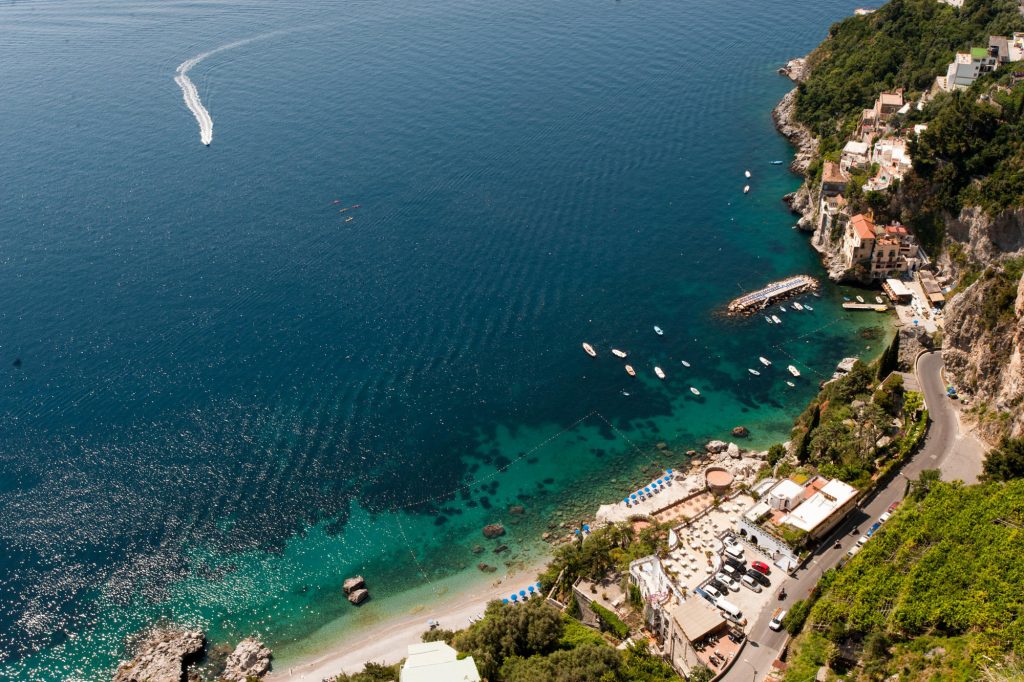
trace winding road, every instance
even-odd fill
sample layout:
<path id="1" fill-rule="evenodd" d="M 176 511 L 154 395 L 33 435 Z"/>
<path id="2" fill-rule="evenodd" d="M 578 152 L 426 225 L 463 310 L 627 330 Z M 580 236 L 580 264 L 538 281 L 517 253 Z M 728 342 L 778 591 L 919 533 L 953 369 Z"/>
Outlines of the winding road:
<path id="1" fill-rule="evenodd" d="M 797 571 L 795 576 L 774 584 L 773 589 L 784 586 L 787 592 L 787 599 L 773 602 L 753 620 L 748 630 L 748 641 L 735 662 L 722 679 L 728 682 L 756 682 L 765 678 L 789 637 L 785 631 L 773 632 L 767 626 L 776 607 L 788 608 L 797 600 L 806 598 L 824 571 L 835 567 L 867 527 L 893 503 L 903 498 L 908 480 L 916 479 L 924 469 L 940 469 L 944 480 L 961 480 L 970 484 L 977 480 L 986 448 L 971 434 L 961 429 L 958 413 L 952 401 L 946 396 L 942 373 L 941 352 L 931 352 L 918 357 L 915 373 L 923 391 L 931 423 L 923 446 L 895 477 L 837 527 L 831 536 L 823 541 L 804 568 Z M 838 540 L 840 548 L 834 548 Z"/>

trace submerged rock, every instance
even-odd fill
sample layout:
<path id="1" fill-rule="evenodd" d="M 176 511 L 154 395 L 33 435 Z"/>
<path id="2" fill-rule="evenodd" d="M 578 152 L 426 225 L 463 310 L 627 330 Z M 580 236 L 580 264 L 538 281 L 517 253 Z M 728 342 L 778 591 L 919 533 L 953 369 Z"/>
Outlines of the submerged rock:
<path id="1" fill-rule="evenodd" d="M 492 573 L 497 571 L 497 567 L 482 562 L 477 565 L 477 568 L 481 571 L 487 573 Z"/>
<path id="2" fill-rule="evenodd" d="M 744 426 L 737 426 L 732 429 L 732 436 L 740 438 L 745 438 L 749 436 L 749 430 Z"/>
<path id="3" fill-rule="evenodd" d="M 240 642 L 232 653 L 228 656 L 225 669 L 219 678 L 231 682 L 243 682 L 251 677 L 261 677 L 269 671 L 272 654 L 270 649 L 265 646 L 257 638 L 246 638 Z"/>
<path id="4" fill-rule="evenodd" d="M 201 654 L 206 644 L 205 634 L 198 630 L 187 630 L 172 627 L 168 628 L 157 628 L 151 631 L 139 645 L 133 658 L 120 664 L 115 672 L 112 682 L 181 682 L 184 676 L 186 666 Z"/>
<path id="5" fill-rule="evenodd" d="M 483 528 L 483 533 L 486 538 L 493 539 L 501 536 L 505 534 L 505 530 L 502 524 L 497 523 L 495 524 L 489 524 Z"/>

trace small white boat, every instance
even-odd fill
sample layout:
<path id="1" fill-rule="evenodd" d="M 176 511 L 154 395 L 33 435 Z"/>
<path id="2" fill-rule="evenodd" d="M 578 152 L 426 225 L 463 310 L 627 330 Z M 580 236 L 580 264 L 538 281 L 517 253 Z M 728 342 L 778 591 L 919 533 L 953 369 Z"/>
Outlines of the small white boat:
<path id="1" fill-rule="evenodd" d="M 876 303 L 881 304 L 885 303 L 884 302 L 883 300 L 880 296 L 876 296 L 875 299 Z"/>
<path id="2" fill-rule="evenodd" d="M 690 363 L 684 360 L 681 360 L 681 364 L 685 367 L 689 367 L 691 366 Z"/>
<path id="3" fill-rule="evenodd" d="M 781 313 L 782 312 L 786 312 L 787 310 L 785 306 L 780 306 Z"/>
<path id="4" fill-rule="evenodd" d="M 750 187 L 749 185 L 745 185 L 743 189 L 743 193 L 745 194 L 749 193 L 750 189 Z"/>
<path id="5" fill-rule="evenodd" d="M 792 306 L 795 310 L 799 311 L 803 310 L 804 306 L 798 302 L 794 302 L 793 301 Z"/>
<path id="6" fill-rule="evenodd" d="M 762 356 L 759 356 L 759 361 L 765 366 L 771 366 L 771 361 Z"/>
<path id="7" fill-rule="evenodd" d="M 858 303 L 864 303 L 865 302 L 863 297 L 859 295 L 858 295 L 855 297 Z"/>
<path id="8" fill-rule="evenodd" d="M 773 323 L 773 321 L 770 317 L 766 315 L 765 318 L 766 322 L 770 323 L 769 324 Z"/>
<path id="9" fill-rule="evenodd" d="M 660 336 L 664 334 L 663 330 L 658 326 L 654 326 L 653 328 L 656 334 Z"/>
<path id="10" fill-rule="evenodd" d="M 812 292 L 812 295 L 817 298 L 819 298 L 821 297 L 819 293 L 817 292 Z"/>
<path id="11" fill-rule="evenodd" d="M 786 383 L 787 385 L 791 387 L 795 387 L 797 385 L 791 381 L 787 380 Z"/>
<path id="12" fill-rule="evenodd" d="M 750 178 L 751 177 L 751 173 L 749 170 L 745 170 L 744 173 L 744 174 L 746 178 Z"/>
<path id="13" fill-rule="evenodd" d="M 659 367 L 655 366 L 654 371 L 658 378 L 663 380 L 667 377 L 666 376 L 663 370 Z"/>
<path id="14" fill-rule="evenodd" d="M 699 390 L 694 387 L 690 387 L 690 390 L 692 394 L 696 396 L 700 396 L 701 394 Z"/>
<path id="15" fill-rule="evenodd" d="M 759 371 L 754 369 L 748 368 L 748 372 L 753 375 L 756 376 L 760 376 L 760 372 Z"/>
<path id="16" fill-rule="evenodd" d="M 777 315 L 772 315 L 771 317 L 772 321 L 776 324 L 781 324 L 781 319 L 776 316 Z"/>
<path id="17" fill-rule="evenodd" d="M 584 350 L 588 355 L 592 357 L 596 357 L 596 352 L 592 346 L 588 343 L 584 342 L 582 346 Z"/>
<path id="18" fill-rule="evenodd" d="M 625 364 L 625 370 L 629 376 L 634 377 L 636 376 L 636 372 L 632 366 L 627 364 L 626 366 Z"/>
<path id="19" fill-rule="evenodd" d="M 795 377 L 799 377 L 800 373 L 798 369 L 793 365 L 788 365 L 787 370 Z"/>
<path id="20" fill-rule="evenodd" d="M 807 304 L 804 304 L 804 309 L 807 311 L 812 311 L 814 310 L 813 307 Z"/>
<path id="21" fill-rule="evenodd" d="M 617 349 L 613 349 L 612 348 L 611 353 L 617 357 L 622 358 L 623 358 L 627 357 L 627 353 L 623 351 Z"/>

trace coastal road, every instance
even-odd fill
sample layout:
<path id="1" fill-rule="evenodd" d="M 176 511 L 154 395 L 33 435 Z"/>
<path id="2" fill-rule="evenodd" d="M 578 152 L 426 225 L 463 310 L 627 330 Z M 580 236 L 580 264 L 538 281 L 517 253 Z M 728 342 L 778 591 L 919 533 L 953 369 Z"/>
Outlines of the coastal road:
<path id="1" fill-rule="evenodd" d="M 824 539 L 805 567 L 781 582 L 776 576 L 785 575 L 774 570 L 772 590 L 777 594 L 781 585 L 788 592 L 785 600 L 776 599 L 754 618 L 748 630 L 748 643 L 723 679 L 728 682 L 755 682 L 764 679 L 788 638 L 786 631 L 774 632 L 767 627 L 773 612 L 777 607 L 788 608 L 797 600 L 806 598 L 818 582 L 824 571 L 835 567 L 860 536 L 893 503 L 903 498 L 909 480 L 916 479 L 924 469 L 941 469 L 944 481 L 958 479 L 973 483 L 980 472 L 985 449 L 975 437 L 961 430 L 956 408 L 946 394 L 941 372 L 942 366 L 941 352 L 932 352 L 919 357 L 915 373 L 924 393 L 931 424 L 922 448 L 891 481 L 841 523 L 829 538 Z M 840 548 L 834 548 L 838 540 Z"/>

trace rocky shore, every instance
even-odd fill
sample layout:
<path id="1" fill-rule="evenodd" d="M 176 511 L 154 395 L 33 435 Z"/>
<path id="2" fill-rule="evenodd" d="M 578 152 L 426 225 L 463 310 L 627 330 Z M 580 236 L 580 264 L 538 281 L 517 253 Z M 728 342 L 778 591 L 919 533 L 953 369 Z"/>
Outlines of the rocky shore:
<path id="1" fill-rule="evenodd" d="M 795 120 L 795 112 L 797 88 L 795 87 L 785 95 L 772 112 L 773 120 L 777 129 L 797 150 L 790 167 L 795 173 L 803 174 L 817 155 L 818 149 L 818 141 L 810 130 Z M 807 58 L 803 57 L 789 61 L 779 72 L 799 84 L 808 76 Z"/>
<path id="2" fill-rule="evenodd" d="M 200 682 L 201 676 L 189 667 L 203 660 L 206 655 L 207 641 L 204 631 L 173 626 L 156 627 L 144 635 L 134 648 L 135 654 L 131 659 L 120 663 L 111 682 Z M 258 639 L 249 637 L 241 641 L 225 660 L 223 670 L 214 676 L 218 681 L 231 682 L 243 682 L 255 678 L 260 678 L 270 670 L 272 654 Z"/>

